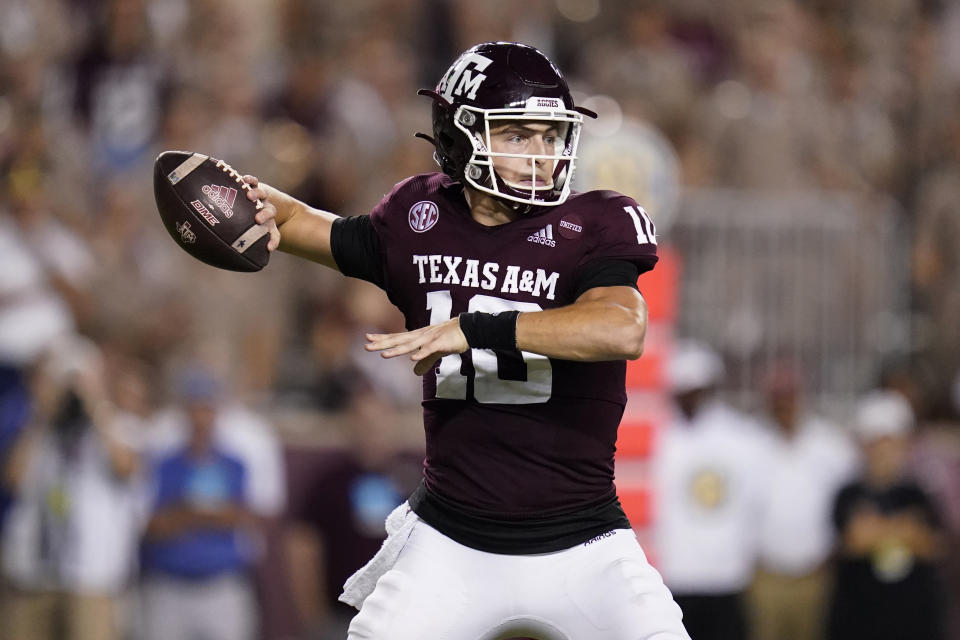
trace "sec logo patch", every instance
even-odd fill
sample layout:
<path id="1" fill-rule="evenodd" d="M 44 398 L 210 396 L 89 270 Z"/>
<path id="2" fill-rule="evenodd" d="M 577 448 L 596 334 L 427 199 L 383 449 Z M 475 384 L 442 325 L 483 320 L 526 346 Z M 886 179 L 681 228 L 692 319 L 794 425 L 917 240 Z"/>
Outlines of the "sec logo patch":
<path id="1" fill-rule="evenodd" d="M 439 211 L 437 205 L 430 201 L 420 201 L 413 205 L 409 211 L 408 218 L 411 229 L 419 233 L 427 231 L 435 225 L 439 217 Z"/>

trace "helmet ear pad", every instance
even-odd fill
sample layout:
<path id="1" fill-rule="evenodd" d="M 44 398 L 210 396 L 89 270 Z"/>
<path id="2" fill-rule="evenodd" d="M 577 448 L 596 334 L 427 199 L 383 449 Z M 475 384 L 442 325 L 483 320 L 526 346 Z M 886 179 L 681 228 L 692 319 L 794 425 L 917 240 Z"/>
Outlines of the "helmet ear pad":
<path id="1" fill-rule="evenodd" d="M 436 141 L 436 147 L 443 172 L 459 182 L 464 180 L 464 170 L 472 155 L 472 147 L 459 141 L 464 135 L 454 124 L 454 111 L 435 101 L 433 109 L 434 137 Z"/>

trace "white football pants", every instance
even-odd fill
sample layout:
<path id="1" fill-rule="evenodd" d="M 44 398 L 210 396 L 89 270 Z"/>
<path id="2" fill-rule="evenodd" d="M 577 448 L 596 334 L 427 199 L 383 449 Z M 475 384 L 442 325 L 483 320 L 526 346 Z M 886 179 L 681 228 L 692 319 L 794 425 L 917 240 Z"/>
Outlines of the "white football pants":
<path id="1" fill-rule="evenodd" d="M 528 637 L 540 640 L 690 640 L 681 622 L 681 612 L 656 570 L 648 562 L 632 530 L 615 530 L 600 538 L 560 552 L 523 556 L 494 554 L 474 550 L 449 539 L 422 521 L 416 523 L 394 566 L 381 577 L 349 627 L 348 640 L 500 640 L 516 637 Z"/>

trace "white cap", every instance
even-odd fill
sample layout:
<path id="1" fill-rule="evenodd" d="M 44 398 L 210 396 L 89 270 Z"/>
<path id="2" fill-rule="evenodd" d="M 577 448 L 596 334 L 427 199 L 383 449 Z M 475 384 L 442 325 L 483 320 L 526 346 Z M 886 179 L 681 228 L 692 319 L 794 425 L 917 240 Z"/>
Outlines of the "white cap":
<path id="1" fill-rule="evenodd" d="M 854 433 L 860 440 L 872 440 L 884 437 L 895 436 L 906 436 L 913 428 L 915 420 L 914 413 L 909 403 L 902 394 L 894 391 L 873 391 L 863 397 L 857 406 L 853 428 Z"/>
<path id="2" fill-rule="evenodd" d="M 676 342 L 667 365 L 667 381 L 670 391 L 674 393 L 682 393 L 710 387 L 719 383 L 723 377 L 725 370 L 722 360 L 716 352 L 706 345 L 700 342 L 692 340 L 683 340 Z"/>

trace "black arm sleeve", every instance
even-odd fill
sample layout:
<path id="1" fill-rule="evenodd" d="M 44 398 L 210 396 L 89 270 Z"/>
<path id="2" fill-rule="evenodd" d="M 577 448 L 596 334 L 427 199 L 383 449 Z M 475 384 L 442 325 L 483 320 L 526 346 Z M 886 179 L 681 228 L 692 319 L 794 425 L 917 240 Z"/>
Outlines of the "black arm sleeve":
<path id="1" fill-rule="evenodd" d="M 385 281 L 380 239 L 375 230 L 369 216 L 362 215 L 358 216 L 337 218 L 333 223 L 330 240 L 331 244 L 331 252 L 339 270 L 345 275 L 365 280 L 374 284 L 381 288 L 385 288 Z"/>
<path id="2" fill-rule="evenodd" d="M 575 289 L 574 300 L 591 288 L 609 286 L 628 286 L 638 290 L 637 281 L 639 274 L 639 268 L 633 263 L 627 260 L 609 259 L 593 261 L 582 268 L 578 276 Z"/>

